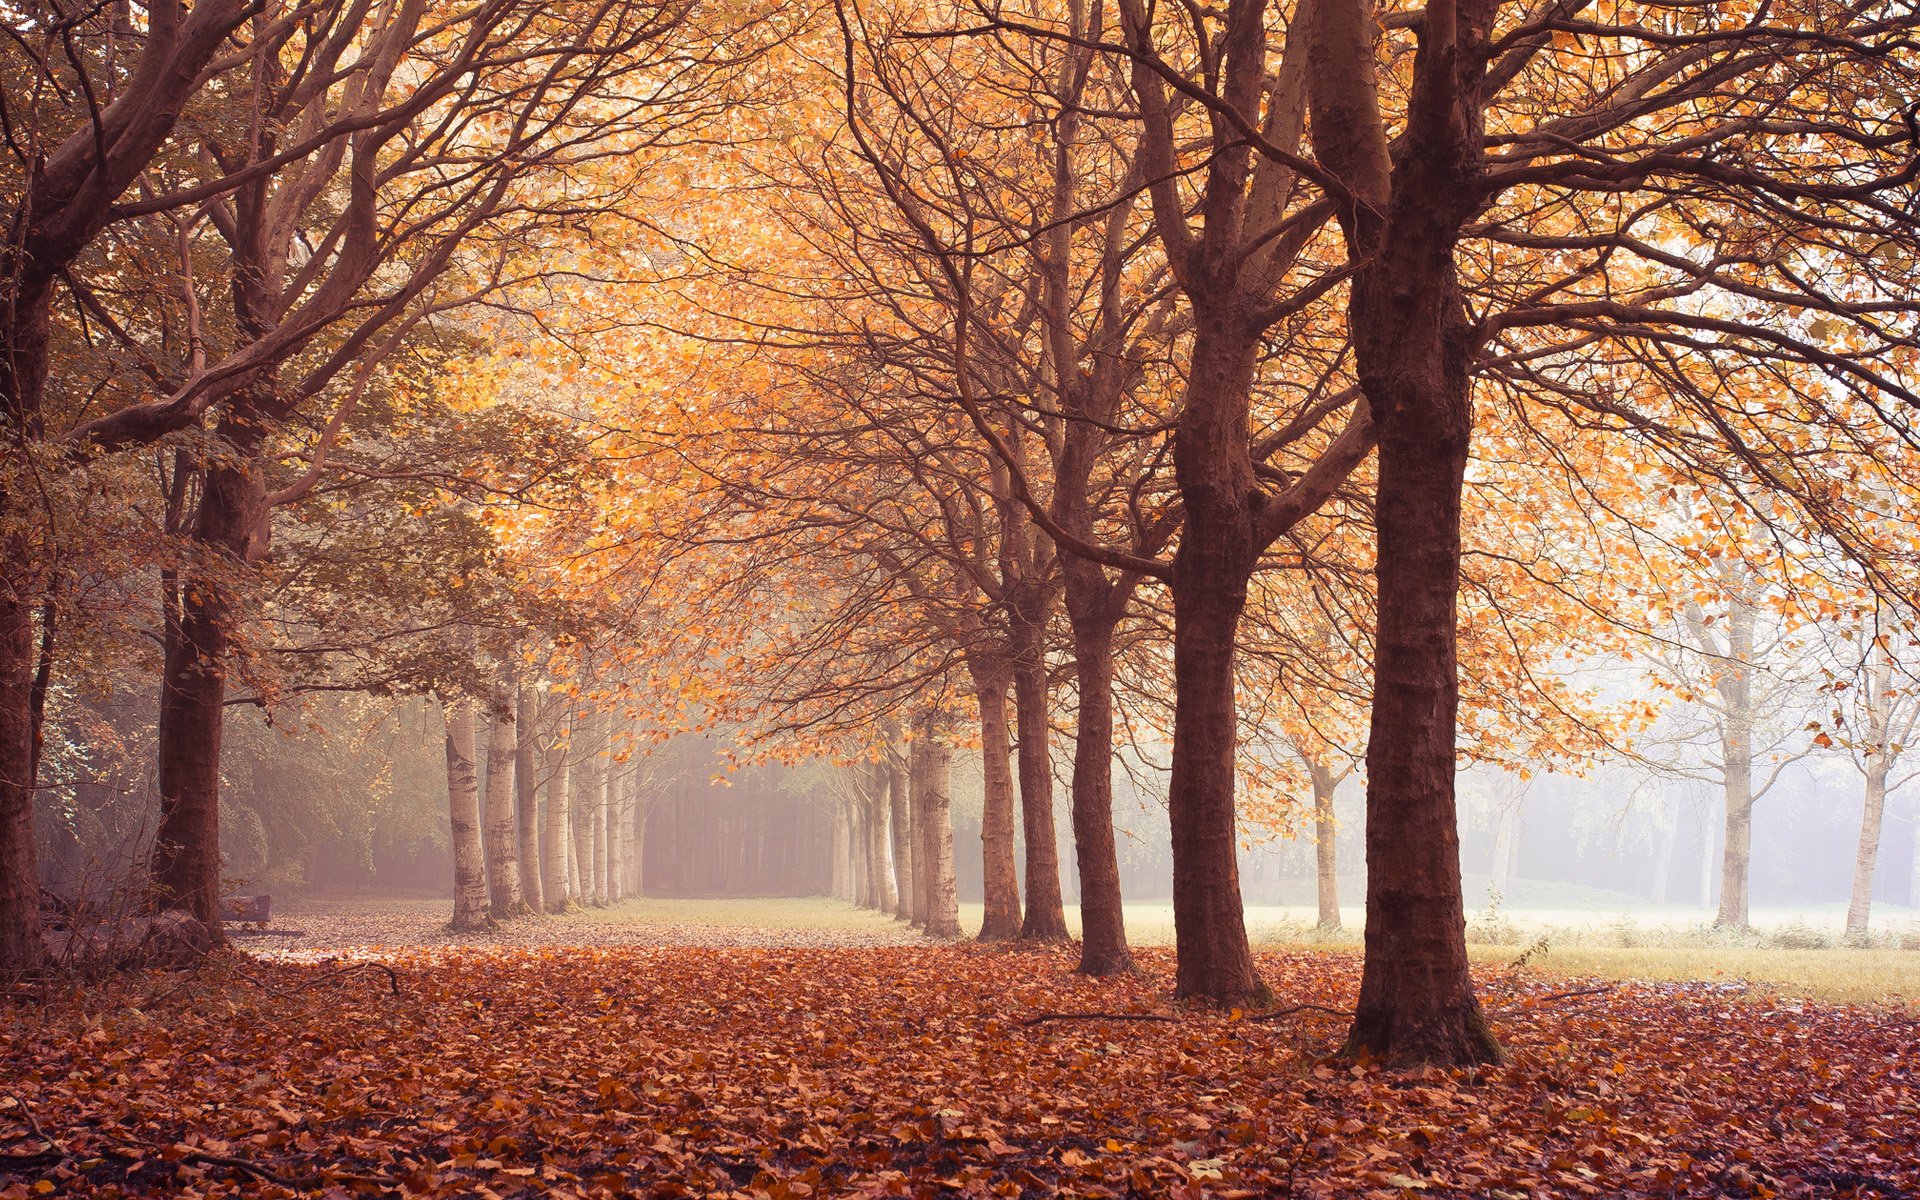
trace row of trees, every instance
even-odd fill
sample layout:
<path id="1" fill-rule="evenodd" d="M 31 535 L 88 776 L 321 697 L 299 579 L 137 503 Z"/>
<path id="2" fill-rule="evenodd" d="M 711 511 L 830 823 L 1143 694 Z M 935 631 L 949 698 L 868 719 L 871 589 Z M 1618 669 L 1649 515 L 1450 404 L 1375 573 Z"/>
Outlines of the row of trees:
<path id="1" fill-rule="evenodd" d="M 1552 665 L 1623 653 L 1676 625 L 1716 666 L 1685 697 L 1733 688 L 1749 660 L 1708 574 L 1749 571 L 1779 582 L 1779 613 L 1894 613 L 1913 548 L 1900 517 L 1912 455 L 1914 63 L 1899 50 L 1920 20 L 1872 6 L 1453 0 L 1376 13 L 1363 0 L 1232 0 L 1220 10 L 1102 2 L 856 7 L 774 16 L 692 6 L 524 7 L 498 0 L 474 9 L 290 10 L 218 21 L 218 5 L 130 23 L 105 10 L 7 69 L 45 84 L 44 141 L 92 183 L 22 168 L 14 228 L 80 231 L 9 252 L 14 306 L 81 350 L 57 388 L 31 328 L 9 336 L 10 388 L 9 593 L 0 692 L 0 962 L 31 960 L 33 737 L 63 619 L 103 590 L 73 555 L 73 520 L 128 449 L 162 440 L 157 556 L 94 560 L 117 587 L 160 576 L 165 654 L 156 881 L 163 901 L 214 915 L 220 715 L 254 659 L 246 623 L 310 594 L 393 596 L 392 622 L 325 620 L 326 686 L 367 686 L 340 665 L 377 656 L 381 684 L 446 695 L 465 913 L 477 911 L 469 696 L 503 719 L 496 666 L 533 627 L 554 645 L 534 666 L 563 682 L 595 663 L 609 709 L 632 702 L 653 736 L 737 723 L 750 753 L 886 765 L 889 828 L 930 932 L 947 933 L 940 759 L 976 735 L 985 763 L 986 936 L 1064 938 L 1051 747 L 1071 736 L 1070 812 L 1088 973 L 1129 968 L 1112 813 L 1115 746 L 1166 744 L 1180 995 L 1238 1004 L 1264 996 L 1240 909 L 1238 821 L 1288 818 L 1287 796 L 1310 792 L 1323 827 L 1335 776 L 1365 771 L 1368 957 L 1351 1048 L 1394 1062 L 1498 1057 L 1467 978 L 1454 792 L 1458 761 L 1574 758 L 1626 740 L 1655 718 L 1654 705 L 1575 687 Z M 415 596 L 333 551 L 365 519 L 411 553 L 440 555 Z M 877 769 L 847 820 L 847 869 L 873 890 Z M 130 47 L 165 78 L 117 117 Z M 300 562 L 269 553 L 276 509 L 301 512 Z M 147 294 L 180 295 L 157 322 L 130 315 Z M 893 819 L 893 770 L 903 754 L 905 820 Z M 369 465 L 374 442 L 410 466 Z"/>

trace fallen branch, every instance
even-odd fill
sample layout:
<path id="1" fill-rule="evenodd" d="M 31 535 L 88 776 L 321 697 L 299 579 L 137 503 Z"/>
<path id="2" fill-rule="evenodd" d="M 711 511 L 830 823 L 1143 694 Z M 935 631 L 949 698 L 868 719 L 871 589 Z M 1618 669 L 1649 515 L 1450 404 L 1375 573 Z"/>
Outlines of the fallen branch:
<path id="1" fill-rule="evenodd" d="M 1246 1015 L 1243 1019 L 1250 1022 L 1260 1022 L 1275 1021 L 1301 1012 L 1314 1012 L 1340 1018 L 1351 1018 L 1354 1014 L 1349 1011 L 1311 1003 L 1303 1003 L 1263 1013 Z"/>
<path id="2" fill-rule="evenodd" d="M 291 989 L 289 993 L 296 993 L 317 985 L 330 979 L 361 970 L 379 970 L 387 975 L 392 995 L 398 998 L 401 994 L 400 982 L 397 972 L 389 966 L 382 963 L 369 961 L 349 965 L 316 977 Z"/>
<path id="3" fill-rule="evenodd" d="M 1024 1027 L 1032 1027 L 1055 1021 L 1095 1020 L 1175 1023 L 1179 1018 L 1160 1014 L 1099 1012 L 1073 1013 L 1043 1012 L 1023 1020 L 1020 1024 Z"/>
<path id="4" fill-rule="evenodd" d="M 1492 1012 L 1505 1012 L 1557 1001 L 1609 993 L 1617 990 L 1617 985 L 1608 984 L 1598 986 L 1553 993 L 1535 997 L 1523 997 L 1508 1004 L 1489 1009 Z"/>

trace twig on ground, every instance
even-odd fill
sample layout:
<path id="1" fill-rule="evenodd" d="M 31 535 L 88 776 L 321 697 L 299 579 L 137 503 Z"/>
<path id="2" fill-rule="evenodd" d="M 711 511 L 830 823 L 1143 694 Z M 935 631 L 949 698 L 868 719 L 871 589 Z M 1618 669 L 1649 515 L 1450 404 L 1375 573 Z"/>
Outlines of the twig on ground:
<path id="1" fill-rule="evenodd" d="M 1523 997 L 1509 1003 L 1489 1010 L 1495 1012 L 1507 1012 L 1557 1001 L 1610 993 L 1618 989 L 1616 984 L 1606 984 L 1597 986 L 1547 994 L 1535 997 Z"/>
<path id="2" fill-rule="evenodd" d="M 1179 1019 L 1170 1015 L 1141 1013 L 1091 1012 L 1078 1013 L 1043 1012 L 1022 1020 L 1020 1024 L 1025 1027 L 1031 1027 L 1054 1021 L 1097 1020 L 1176 1023 Z"/>
<path id="3" fill-rule="evenodd" d="M 1354 1014 L 1349 1011 L 1311 1003 L 1303 1003 L 1272 1011 L 1244 1016 L 1244 1020 L 1251 1022 L 1260 1022 L 1275 1021 L 1301 1012 L 1314 1012 L 1341 1018 L 1351 1018 Z"/>

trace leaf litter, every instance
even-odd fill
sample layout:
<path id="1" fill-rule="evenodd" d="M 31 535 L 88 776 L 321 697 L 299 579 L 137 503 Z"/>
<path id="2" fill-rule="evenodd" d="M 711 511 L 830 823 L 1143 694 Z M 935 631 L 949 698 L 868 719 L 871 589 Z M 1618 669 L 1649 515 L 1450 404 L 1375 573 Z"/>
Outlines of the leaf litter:
<path id="1" fill-rule="evenodd" d="M 962 946 L 515 945 L 229 954 L 194 975 L 148 975 L 6 1012 L 0 1042 L 0 1200 L 45 1196 L 816 1196 L 1145 1197 L 1910 1196 L 1920 1194 L 1920 1098 L 1910 1018 L 1874 1009 L 1792 1004 L 1634 983 L 1568 990 L 1568 981 L 1487 972 L 1481 991 L 1514 1062 L 1494 1069 L 1387 1072 L 1336 1058 L 1361 964 L 1350 952 L 1292 952 L 1258 956 L 1286 1018 L 1173 1006 L 1171 952 L 1144 950 L 1140 975 L 1099 982 L 1073 975 L 1071 950 Z M 1109 1013 L 1112 1017 L 1032 1022 L 1057 1013 Z"/>

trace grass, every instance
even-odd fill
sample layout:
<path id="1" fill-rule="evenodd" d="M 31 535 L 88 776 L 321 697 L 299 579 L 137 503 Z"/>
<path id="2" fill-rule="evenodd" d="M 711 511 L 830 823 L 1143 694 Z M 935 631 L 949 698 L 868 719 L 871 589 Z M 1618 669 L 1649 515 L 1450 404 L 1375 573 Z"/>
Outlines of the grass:
<path id="1" fill-rule="evenodd" d="M 1638 947 L 1574 946 L 1534 954 L 1527 967 L 1549 974 L 1623 980 L 1745 982 L 1764 994 L 1838 1003 L 1920 1007 L 1920 954 L 1913 951 L 1839 948 L 1825 949 L 1717 948 L 1690 946 L 1648 946 Z M 1510 963 L 1524 951 L 1511 946 L 1471 945 L 1469 954 L 1478 962 L 1492 964 Z"/>
<path id="2" fill-rule="evenodd" d="M 1819 913 L 1815 924 L 1802 914 L 1756 913 L 1755 931 L 1743 935 L 1710 928 L 1706 912 L 1604 912 L 1555 908 L 1468 913 L 1470 953 L 1476 962 L 1497 966 L 1527 955 L 1527 971 L 1622 980 L 1746 982 L 1759 994 L 1833 1002 L 1920 1007 L 1920 931 L 1903 912 L 1876 919 L 1880 944 L 1864 948 L 1840 945 L 1838 914 Z M 885 933 L 900 928 L 890 917 L 822 896 L 787 898 L 643 898 L 548 919 L 554 923 L 634 924 Z M 1361 912 L 1355 907 L 1344 912 L 1345 929 L 1328 934 L 1313 929 L 1314 910 L 1300 907 L 1250 906 L 1246 911 L 1249 933 L 1256 946 L 1358 949 Z M 1172 945 L 1174 930 L 1171 904 L 1141 903 L 1126 906 L 1128 936 L 1135 945 Z M 380 903 L 441 917 L 448 901 L 424 897 L 386 898 Z M 374 899 L 337 894 L 311 897 L 290 907 L 351 909 Z M 979 929 L 981 904 L 960 905 L 962 929 Z M 1065 910 L 1070 931 L 1079 935 L 1079 911 Z M 1659 925 L 1646 923 L 1659 915 L 1679 918 Z"/>

